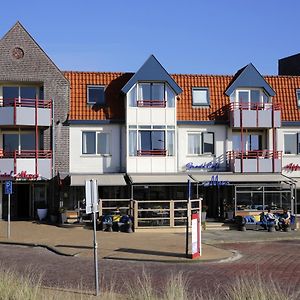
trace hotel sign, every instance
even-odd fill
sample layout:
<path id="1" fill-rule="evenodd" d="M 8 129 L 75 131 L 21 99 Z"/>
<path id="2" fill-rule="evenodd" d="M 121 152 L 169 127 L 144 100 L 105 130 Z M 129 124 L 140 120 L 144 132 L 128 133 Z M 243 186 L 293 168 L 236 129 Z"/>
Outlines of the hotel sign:
<path id="1" fill-rule="evenodd" d="M 283 170 L 284 169 L 288 171 L 300 171 L 300 166 L 299 164 L 295 164 L 291 163 L 285 166 L 284 166 Z"/>
<path id="2" fill-rule="evenodd" d="M 190 162 L 185 165 L 186 170 L 204 169 L 210 169 L 215 170 L 220 168 L 220 164 L 217 162 L 213 162 L 205 163 L 207 162 L 197 165 L 196 165 L 192 162 Z"/>
<path id="3" fill-rule="evenodd" d="M 26 172 L 28 171 L 22 171 L 16 174 L 15 175 L 13 171 L 9 172 L 11 173 L 4 172 L 6 173 L 0 173 L 0 181 L 2 179 L 9 180 L 7 179 L 24 180 L 34 180 L 38 179 L 39 175 L 37 174 L 31 174 Z"/>
<path id="4" fill-rule="evenodd" d="M 230 185 L 229 181 L 223 181 L 219 180 L 219 179 L 218 175 L 214 175 L 212 176 L 210 181 L 203 182 L 203 186 L 207 187 L 211 186 L 215 186 L 219 187 L 222 186 L 226 186 Z"/>

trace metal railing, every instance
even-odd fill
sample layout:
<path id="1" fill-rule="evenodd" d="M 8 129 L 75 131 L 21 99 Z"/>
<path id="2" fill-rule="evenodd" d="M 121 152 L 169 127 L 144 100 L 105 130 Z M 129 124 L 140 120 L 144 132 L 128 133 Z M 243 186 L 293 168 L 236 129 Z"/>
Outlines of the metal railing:
<path id="1" fill-rule="evenodd" d="M 159 150 L 137 150 L 137 155 L 140 156 L 166 156 L 167 154 L 167 150 L 163 149 Z"/>
<path id="2" fill-rule="evenodd" d="M 137 100 L 137 106 L 140 107 L 158 107 L 162 108 L 166 107 L 166 101 L 164 100 Z"/>
<path id="3" fill-rule="evenodd" d="M 47 108 L 51 109 L 52 105 L 52 100 L 33 99 L 25 98 L 7 98 L 9 99 L 4 99 L 0 100 L 0 107 L 25 107 L 36 108 L 34 107 L 43 108 Z"/>
<path id="4" fill-rule="evenodd" d="M 226 152 L 227 160 L 228 161 L 235 159 L 263 159 L 261 158 L 268 159 L 282 159 L 282 151 L 264 150 L 255 150 L 251 151 L 228 151 Z"/>
<path id="5" fill-rule="evenodd" d="M 279 104 L 267 103 L 257 103 L 239 102 L 232 102 L 234 103 L 230 103 L 224 107 L 226 111 L 243 110 L 281 110 L 281 106 Z"/>
<path id="6" fill-rule="evenodd" d="M 3 158 L 3 159 L 7 158 L 24 159 L 30 158 L 47 159 L 45 158 L 51 159 L 52 157 L 52 151 L 50 150 L 36 150 L 38 151 L 32 150 L 24 150 L 6 151 L 0 148 L 0 159 Z"/>

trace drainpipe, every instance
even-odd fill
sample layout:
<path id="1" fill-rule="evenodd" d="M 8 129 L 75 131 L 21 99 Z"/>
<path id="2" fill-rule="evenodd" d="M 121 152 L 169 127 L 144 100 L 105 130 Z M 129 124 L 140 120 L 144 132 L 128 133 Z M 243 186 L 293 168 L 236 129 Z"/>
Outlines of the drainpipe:
<path id="1" fill-rule="evenodd" d="M 55 144 L 55 129 L 54 125 L 55 127 L 54 116 L 54 99 L 52 99 L 52 177 L 56 176 L 55 175 L 55 152 L 56 154 L 55 149 L 56 149 Z"/>

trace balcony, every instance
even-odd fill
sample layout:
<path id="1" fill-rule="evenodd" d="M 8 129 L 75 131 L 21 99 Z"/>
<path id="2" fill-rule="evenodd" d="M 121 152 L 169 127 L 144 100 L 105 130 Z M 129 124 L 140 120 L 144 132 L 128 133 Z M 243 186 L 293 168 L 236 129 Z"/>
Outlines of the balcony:
<path id="1" fill-rule="evenodd" d="M 167 152 L 167 150 L 138 150 L 137 152 L 137 156 L 166 156 Z"/>
<path id="2" fill-rule="evenodd" d="M 43 126 L 48 127 L 52 125 L 52 100 L 29 99 L 19 98 L 15 98 L 13 99 L 6 99 L 0 100 L 0 125 L 34 126 Z"/>
<path id="3" fill-rule="evenodd" d="M 36 179 L 50 179 L 52 176 L 52 150 L 37 150 L 39 151 L 32 150 L 28 151 L 28 150 L 15 151 L 9 152 L 0 150 L 0 178 L 9 177 L 13 177 L 16 179 L 25 179 L 29 180 Z"/>
<path id="4" fill-rule="evenodd" d="M 276 104 L 268 103 L 231 103 L 225 107 L 225 111 L 227 111 L 229 117 L 230 127 L 237 128 L 276 128 L 281 127 L 281 115 L 280 106 Z"/>
<path id="5" fill-rule="evenodd" d="M 270 172 L 274 173 L 281 172 L 282 168 L 282 151 L 258 150 L 256 151 L 229 151 L 225 154 L 227 154 L 227 163 L 229 170 L 235 173 L 263 173 Z"/>
<path id="6" fill-rule="evenodd" d="M 165 108 L 166 106 L 166 101 L 164 100 L 137 100 L 137 106 L 140 107 L 152 107 Z"/>

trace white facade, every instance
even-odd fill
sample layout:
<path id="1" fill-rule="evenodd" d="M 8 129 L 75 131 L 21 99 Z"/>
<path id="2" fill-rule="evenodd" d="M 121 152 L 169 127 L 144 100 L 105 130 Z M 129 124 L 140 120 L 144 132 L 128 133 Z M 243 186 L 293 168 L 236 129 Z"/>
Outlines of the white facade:
<path id="1" fill-rule="evenodd" d="M 124 153 L 124 149 L 122 149 L 123 141 L 124 137 L 122 137 L 122 125 L 70 125 L 70 173 L 85 173 L 89 174 L 94 173 L 98 174 L 105 173 L 117 173 L 123 171 L 122 164 L 122 153 Z M 102 154 L 83 154 L 83 132 L 105 133 L 108 134 L 108 153 Z"/>

